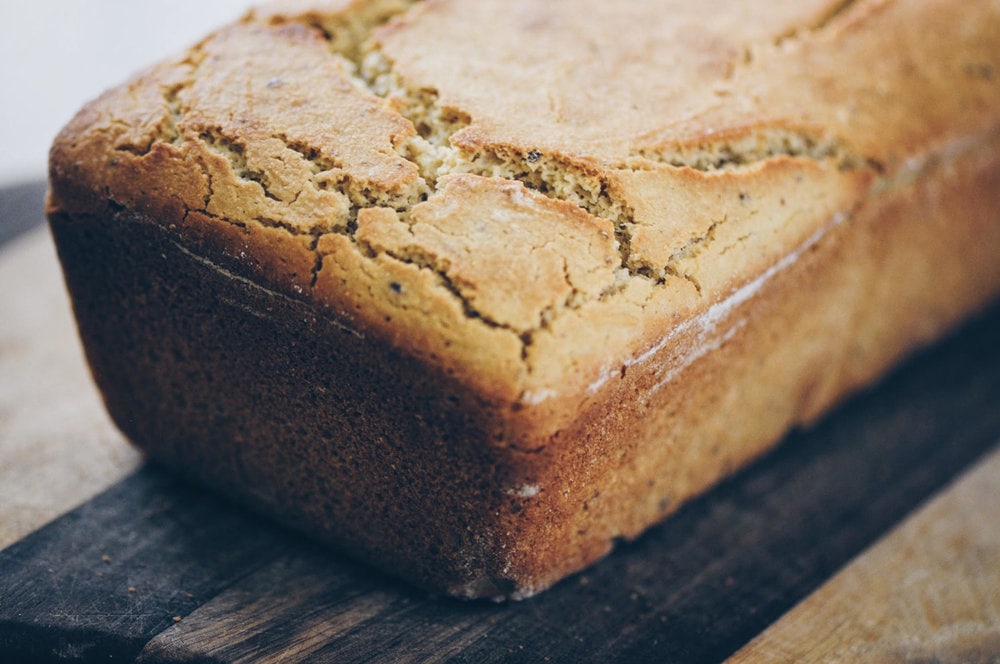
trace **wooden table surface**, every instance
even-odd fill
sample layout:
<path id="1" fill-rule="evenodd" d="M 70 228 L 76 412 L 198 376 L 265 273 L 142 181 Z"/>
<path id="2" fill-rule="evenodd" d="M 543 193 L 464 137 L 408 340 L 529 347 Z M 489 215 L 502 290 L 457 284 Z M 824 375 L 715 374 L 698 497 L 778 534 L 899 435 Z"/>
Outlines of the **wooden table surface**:
<path id="1" fill-rule="evenodd" d="M 531 600 L 501 605 L 433 598 L 377 574 L 144 463 L 109 422 L 85 368 L 51 244 L 41 221 L 40 183 L 0 191 L 0 662 L 64 661 L 221 662 L 248 661 L 317 661 L 602 662 L 615 661 L 1000 662 L 1000 342 L 1000 308 L 995 307 L 805 432 L 793 433 L 778 449 L 591 568 Z"/>

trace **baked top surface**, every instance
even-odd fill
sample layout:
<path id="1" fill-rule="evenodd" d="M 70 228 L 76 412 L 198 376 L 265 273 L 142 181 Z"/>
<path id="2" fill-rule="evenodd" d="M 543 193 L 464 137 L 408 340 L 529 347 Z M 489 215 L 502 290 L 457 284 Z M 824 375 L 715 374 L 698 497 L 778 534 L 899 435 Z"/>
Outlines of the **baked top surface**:
<path id="1" fill-rule="evenodd" d="M 377 334 L 455 373 L 486 394 L 530 404 L 596 391 L 620 368 L 652 358 L 669 341 L 688 344 L 669 373 L 726 335 L 728 312 L 869 197 L 917 177 L 926 164 L 965 152 L 1000 124 L 1000 4 L 866 1 L 752 3 L 382 0 L 371 2 L 278 2 L 263 6 L 189 50 L 95 100 L 63 132 L 52 151 L 53 208 L 98 214 L 108 201 L 178 230 L 178 239 L 209 259 L 278 292 L 314 301 L 362 334 Z"/>

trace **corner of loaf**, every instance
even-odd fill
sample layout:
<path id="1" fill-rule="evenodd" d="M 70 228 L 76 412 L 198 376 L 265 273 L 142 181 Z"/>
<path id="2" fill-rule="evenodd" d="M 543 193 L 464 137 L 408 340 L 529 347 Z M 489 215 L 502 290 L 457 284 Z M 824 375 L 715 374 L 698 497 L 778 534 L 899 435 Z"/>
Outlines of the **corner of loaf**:
<path id="1" fill-rule="evenodd" d="M 815 419 L 841 398 L 993 298 L 1000 289 L 1000 42 L 1000 11 L 991 4 L 868 2 L 723 3 L 714 9 L 678 2 L 593 2 L 341 1 L 271 2 L 88 104 L 60 135 L 51 150 L 49 216 L 90 365 L 115 422 L 141 449 L 173 468 L 408 581 L 459 597 L 526 598 L 602 557 L 616 539 L 636 536 L 689 498 L 769 449 L 792 427 Z"/>

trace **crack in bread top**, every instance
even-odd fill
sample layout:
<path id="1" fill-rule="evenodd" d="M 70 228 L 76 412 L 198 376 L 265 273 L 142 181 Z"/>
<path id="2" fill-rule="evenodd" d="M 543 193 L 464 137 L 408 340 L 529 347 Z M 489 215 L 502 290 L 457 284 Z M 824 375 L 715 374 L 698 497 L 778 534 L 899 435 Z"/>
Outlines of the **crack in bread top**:
<path id="1" fill-rule="evenodd" d="M 264 285 L 327 306 L 335 316 L 359 319 L 400 345 L 507 397 L 575 390 L 593 383 L 595 375 L 655 344 L 664 327 L 696 315 L 769 268 L 838 215 L 850 214 L 874 188 L 884 192 L 907 159 L 993 124 L 1000 97 L 990 77 L 961 74 L 1000 70 L 995 42 L 987 36 L 1000 20 L 985 4 L 938 25 L 948 3 L 822 0 L 769 3 L 765 12 L 751 3 L 624 2 L 407 0 L 294 0 L 262 6 L 174 59 L 101 96 L 72 121 L 52 150 L 53 206 L 92 213 L 102 200 L 179 228 L 188 242 L 238 264 Z M 955 36 L 922 40 L 929 25 Z"/>

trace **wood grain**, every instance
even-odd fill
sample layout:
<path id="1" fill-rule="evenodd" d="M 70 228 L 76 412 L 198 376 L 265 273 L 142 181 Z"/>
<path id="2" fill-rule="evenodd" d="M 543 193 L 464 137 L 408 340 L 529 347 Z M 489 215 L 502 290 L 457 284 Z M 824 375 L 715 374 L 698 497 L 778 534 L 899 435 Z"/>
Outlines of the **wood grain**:
<path id="1" fill-rule="evenodd" d="M 943 664 L 967 664 L 1000 662 L 1000 505 L 1000 451 L 996 452 L 860 557 L 729 660 L 730 664 L 782 662 L 933 662 Z"/>
<path id="2" fill-rule="evenodd" d="M 147 641 L 242 576 L 273 560 L 283 547 L 281 533 L 251 514 L 226 506 L 217 499 L 179 484 L 165 473 L 148 468 L 0 553 L 0 596 L 5 599 L 0 611 L 0 661 L 29 662 L 67 659 L 88 661 L 131 660 Z"/>

